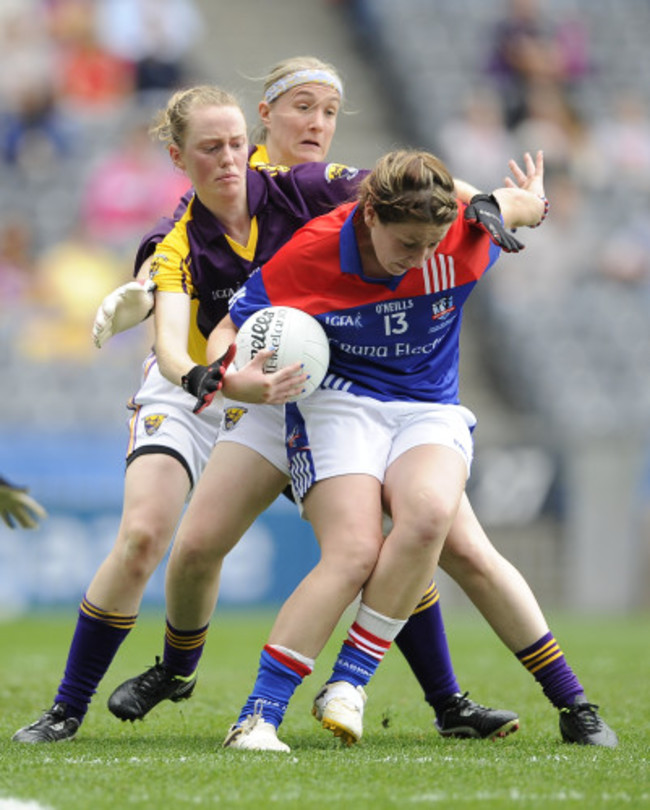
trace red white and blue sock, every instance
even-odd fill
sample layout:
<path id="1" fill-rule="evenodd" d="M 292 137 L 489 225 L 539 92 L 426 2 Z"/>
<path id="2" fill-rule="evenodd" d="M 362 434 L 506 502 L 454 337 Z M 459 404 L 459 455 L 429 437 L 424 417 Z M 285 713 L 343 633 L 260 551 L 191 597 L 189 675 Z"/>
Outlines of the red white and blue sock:
<path id="1" fill-rule="evenodd" d="M 241 725 L 248 717 L 253 715 L 261 708 L 263 720 L 278 728 L 282 722 L 290 700 L 295 690 L 305 677 L 313 672 L 314 660 L 279 645 L 267 645 L 262 649 L 257 677 L 252 691 L 242 709 L 236 725 Z"/>
<path id="2" fill-rule="evenodd" d="M 373 675 L 397 635 L 405 624 L 406 620 L 389 618 L 361 603 L 356 617 L 341 648 L 328 683 L 344 680 L 355 686 L 365 686 Z"/>

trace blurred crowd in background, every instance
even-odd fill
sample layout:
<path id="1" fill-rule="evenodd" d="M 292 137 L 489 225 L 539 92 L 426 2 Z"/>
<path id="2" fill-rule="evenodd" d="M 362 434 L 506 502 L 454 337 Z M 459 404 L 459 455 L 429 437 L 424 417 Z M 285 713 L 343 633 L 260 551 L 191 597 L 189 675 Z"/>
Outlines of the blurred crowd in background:
<path id="1" fill-rule="evenodd" d="M 174 171 L 164 149 L 147 134 L 151 118 L 174 88 L 195 82 L 190 52 L 200 44 L 202 29 L 200 12 L 191 0 L 2 0 L 0 7 L 0 329 L 3 350 L 0 362 L 12 397 L 2 397 L 3 422 L 51 419 L 52 410 L 68 414 L 70 422 L 103 420 L 103 410 L 77 407 L 66 381 L 77 378 L 69 364 L 85 364 L 91 371 L 96 355 L 88 334 L 97 306 L 106 293 L 131 276 L 135 246 L 163 211 L 170 213 L 189 184 L 184 176 Z M 111 374 L 120 376 L 119 360 L 108 351 L 103 369 L 110 387 Z M 38 403 L 29 394 L 36 368 L 45 375 Z M 124 337 L 124 344 L 145 339 L 143 331 Z"/>
<path id="2" fill-rule="evenodd" d="M 516 261 L 502 260 L 488 283 L 479 288 L 481 349 L 495 384 L 512 407 L 535 412 L 550 445 L 598 442 L 604 437 L 635 445 L 641 508 L 634 517 L 639 542 L 648 542 L 650 528 L 642 526 L 650 496 L 650 473 L 644 471 L 650 410 L 650 51 L 650 3 L 643 0 L 331 0 L 332 9 L 356 27 L 358 47 L 386 89 L 386 100 L 402 123 L 405 142 L 437 151 L 456 174 L 488 190 L 503 183 L 508 159 L 528 149 L 544 149 L 550 216 L 542 228 L 521 235 L 527 247 Z M 209 46 L 199 4 L 191 0 L 1 0 L 0 9 L 0 369 L 6 391 L 0 409 L 4 430 L 14 425 L 99 426 L 122 413 L 115 394 L 126 378 L 134 389 L 141 355 L 152 335 L 145 328 L 117 337 L 98 363 L 89 335 L 94 313 L 104 294 L 130 277 L 135 245 L 162 212 L 170 213 L 188 183 L 146 133 L 152 114 L 176 87 L 216 78 L 198 75 L 192 55 Z M 328 59 L 326 42 L 318 56 Z"/>

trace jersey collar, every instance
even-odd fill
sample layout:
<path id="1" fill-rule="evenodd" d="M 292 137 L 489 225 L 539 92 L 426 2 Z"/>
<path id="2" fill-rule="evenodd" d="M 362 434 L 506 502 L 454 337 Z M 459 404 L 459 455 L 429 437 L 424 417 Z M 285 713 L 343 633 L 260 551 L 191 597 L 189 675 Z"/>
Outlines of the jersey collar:
<path id="1" fill-rule="evenodd" d="M 360 254 L 353 223 L 354 216 L 358 209 L 358 204 L 353 207 L 341 228 L 340 235 L 340 264 L 342 272 L 357 276 L 366 283 L 382 285 L 392 290 L 397 288 L 400 282 L 407 274 L 382 279 L 369 277 L 364 274 L 362 267 Z"/>
<path id="2" fill-rule="evenodd" d="M 206 243 L 212 243 L 225 233 L 221 224 L 203 204 L 195 194 L 192 200 L 192 218 Z M 264 180 L 258 171 L 247 168 L 247 189 L 249 213 L 254 218 L 265 205 L 268 196 Z"/>

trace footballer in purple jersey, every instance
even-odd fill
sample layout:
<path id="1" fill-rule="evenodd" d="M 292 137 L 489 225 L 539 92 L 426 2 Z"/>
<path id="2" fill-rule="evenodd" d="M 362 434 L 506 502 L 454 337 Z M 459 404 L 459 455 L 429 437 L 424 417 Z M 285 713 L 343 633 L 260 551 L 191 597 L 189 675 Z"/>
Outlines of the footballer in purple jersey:
<path id="1" fill-rule="evenodd" d="M 254 224 L 247 246 L 238 245 L 226 235 L 224 227 L 195 195 L 191 196 L 185 212 L 164 240 L 157 245 L 150 274 L 161 292 L 185 292 L 198 301 L 197 325 L 204 337 L 208 336 L 212 329 L 228 313 L 228 301 L 249 277 L 255 268 L 269 260 L 297 229 L 314 218 L 353 198 L 366 171 L 338 164 L 308 163 L 291 168 L 262 166 L 248 169 L 246 182 L 249 213 Z"/>

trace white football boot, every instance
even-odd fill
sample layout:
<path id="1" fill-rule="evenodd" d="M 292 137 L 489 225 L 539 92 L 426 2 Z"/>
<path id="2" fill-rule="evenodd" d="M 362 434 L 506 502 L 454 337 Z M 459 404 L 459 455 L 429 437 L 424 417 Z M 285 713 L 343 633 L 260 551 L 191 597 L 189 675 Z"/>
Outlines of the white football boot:
<path id="1" fill-rule="evenodd" d="M 223 743 L 223 747 L 229 747 L 242 750 L 290 752 L 290 747 L 278 739 L 275 726 L 263 720 L 261 708 L 256 705 L 254 714 L 247 717 L 243 723 L 231 726 Z"/>
<path id="2" fill-rule="evenodd" d="M 323 728 L 331 731 L 345 743 L 350 746 L 361 739 L 363 731 L 363 716 L 364 706 L 367 699 L 364 689 L 360 686 L 354 686 L 346 681 L 336 681 L 325 685 L 317 695 L 313 703 L 312 714 L 321 724 Z"/>

